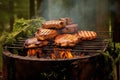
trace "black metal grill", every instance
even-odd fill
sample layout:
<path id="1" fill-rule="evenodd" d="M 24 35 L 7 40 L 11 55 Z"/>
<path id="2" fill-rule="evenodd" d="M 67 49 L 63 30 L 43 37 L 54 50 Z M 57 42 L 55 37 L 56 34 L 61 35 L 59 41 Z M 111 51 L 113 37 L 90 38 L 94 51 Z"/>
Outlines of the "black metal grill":
<path id="1" fill-rule="evenodd" d="M 78 57 L 69 58 L 61 59 L 58 58 L 58 59 L 43 58 L 29 57 L 23 54 L 26 54 L 27 49 L 25 49 L 23 45 L 26 38 L 24 39 L 19 39 L 15 42 L 9 45 L 5 46 L 3 53 L 4 64 L 3 71 L 4 69 L 3 76 L 5 79 L 6 80 L 60 80 L 58 79 L 63 80 L 101 80 L 101 76 L 105 78 L 104 80 L 109 80 L 105 75 L 107 74 L 103 71 L 103 66 L 102 68 L 98 66 L 98 63 L 101 67 L 102 66 L 104 65 L 100 62 L 104 62 L 101 54 L 105 52 L 107 47 L 108 43 L 107 41 L 104 41 L 103 37 L 99 37 L 94 40 L 90 41 L 83 41 L 75 46 L 76 47 L 59 47 L 52 44 L 51 43 L 46 46 L 42 47 L 42 49 L 46 55 L 50 54 L 53 50 L 53 48 L 57 48 L 57 50 L 56 52 L 64 49 L 65 50 L 71 50 L 72 54 L 78 55 L 78 56 Z M 85 53 L 85 55 L 83 56 L 79 56 L 83 53 Z M 17 53 L 19 54 L 14 54 Z M 84 76 L 86 77 L 83 77 Z"/>
<path id="2" fill-rule="evenodd" d="M 102 53 L 106 50 L 108 42 L 103 40 L 102 38 L 96 38 L 95 40 L 87 41 L 83 41 L 78 44 L 74 47 L 60 47 L 56 46 L 53 44 L 49 43 L 47 46 L 41 47 L 42 50 L 44 55 L 46 55 L 44 58 L 44 60 L 51 60 L 49 61 L 53 60 L 47 57 L 52 53 L 53 53 L 55 47 L 56 48 L 57 48 L 56 54 L 58 50 L 59 51 L 64 50 L 69 50 L 73 53 L 71 54 L 77 56 L 69 59 L 59 59 L 59 58 L 56 60 L 69 60 L 73 59 L 71 60 L 77 59 L 81 59 L 91 57 L 96 56 Z M 7 46 L 6 45 L 6 49 L 12 53 L 13 53 L 17 52 L 18 54 L 18 56 L 27 56 L 27 50 L 29 49 L 25 49 L 24 46 L 24 41 L 27 39 L 20 39 L 18 40 L 14 43 L 11 44 Z M 80 56 L 83 52 L 84 54 L 84 56 Z M 40 58 L 36 58 L 40 60 L 42 59 Z"/>

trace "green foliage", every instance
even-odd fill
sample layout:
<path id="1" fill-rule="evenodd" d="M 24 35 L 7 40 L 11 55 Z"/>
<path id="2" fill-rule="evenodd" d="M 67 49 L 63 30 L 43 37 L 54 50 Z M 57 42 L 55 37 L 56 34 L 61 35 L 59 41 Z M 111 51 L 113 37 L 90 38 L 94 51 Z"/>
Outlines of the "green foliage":
<path id="1" fill-rule="evenodd" d="M 21 37 L 24 37 L 33 36 L 37 28 L 39 28 L 44 21 L 44 19 L 40 18 L 36 18 L 38 19 L 34 19 L 28 20 L 28 21 L 27 25 L 25 24 L 27 26 L 28 26 L 30 27 L 26 29 L 28 30 L 24 30 L 21 35 L 23 36 Z"/>
<path id="2" fill-rule="evenodd" d="M 42 23 L 44 20 L 43 18 L 37 17 L 39 18 L 31 19 L 27 20 L 22 18 L 23 19 L 16 19 L 14 25 L 13 24 L 13 28 L 12 32 L 9 32 L 3 31 L 1 35 L 0 36 L 0 62 L 2 62 L 2 54 L 1 54 L 3 49 L 3 45 L 5 45 L 13 43 L 15 41 L 16 41 L 17 38 L 23 37 L 27 37 L 32 35 L 35 33 L 33 33 L 36 29 L 36 28 L 40 27 Z M 0 63 L 0 72 L 2 68 L 2 63 Z"/>
<path id="3" fill-rule="evenodd" d="M 120 60 L 120 43 L 115 43 L 111 41 L 113 40 L 110 40 L 110 42 L 108 46 L 107 51 L 108 51 L 110 56 L 113 58 L 115 63 L 119 61 L 117 60 Z"/>
<path id="4" fill-rule="evenodd" d="M 26 20 L 22 18 L 23 19 L 16 19 L 14 24 L 13 27 L 13 31 L 9 33 L 10 32 L 3 32 L 0 38 L 0 43 L 2 43 L 2 45 L 8 44 L 14 42 L 17 38 L 24 37 L 32 36 L 34 34 L 33 31 L 34 33 L 36 29 L 41 26 L 41 25 L 44 20 L 45 19 L 39 18 L 28 20 Z"/>
<path id="5" fill-rule="evenodd" d="M 109 62 L 110 62 L 109 66 L 110 67 L 112 68 L 109 70 L 113 71 L 109 73 L 109 76 L 114 76 L 118 73 L 114 72 L 114 71 L 113 67 L 114 69 L 116 65 L 116 62 L 117 64 L 119 60 L 120 62 L 120 43 L 116 43 L 112 42 L 112 39 L 108 40 L 109 42 L 108 47 L 105 54 L 104 53 L 105 59 L 105 61 Z M 109 61 L 108 60 L 109 58 Z M 110 61 L 110 60 L 111 60 L 112 61 Z"/>
<path id="6" fill-rule="evenodd" d="M 103 55 L 102 53 L 103 58 L 103 62 L 102 63 L 104 63 L 105 67 L 104 65 L 104 71 L 106 72 L 106 76 L 107 74 L 109 78 L 112 79 L 113 79 L 114 75 L 115 76 L 114 72 L 114 68 L 115 64 L 114 60 L 111 55 L 110 55 L 108 51 L 106 51 Z M 104 64 L 102 64 L 102 65 L 103 65 Z"/>

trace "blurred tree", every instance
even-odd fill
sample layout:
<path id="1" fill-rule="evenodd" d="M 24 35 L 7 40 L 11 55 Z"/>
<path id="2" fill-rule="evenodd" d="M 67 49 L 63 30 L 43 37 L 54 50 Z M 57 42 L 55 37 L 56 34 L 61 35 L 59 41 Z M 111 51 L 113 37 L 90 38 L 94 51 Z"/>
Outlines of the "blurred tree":
<path id="1" fill-rule="evenodd" d="M 0 16 L 1 14 L 0 21 L 0 34 L 5 28 L 7 31 L 7 27 L 4 26 L 7 26 L 9 23 L 9 17 L 11 15 L 7 13 L 9 13 L 9 0 L 1 0 L 0 3 Z"/>
<path id="2" fill-rule="evenodd" d="M 0 34 L 4 31 L 12 31 L 13 27 L 12 28 L 14 21 L 14 19 L 17 18 L 27 18 L 28 20 L 29 16 L 29 0 L 1 0 L 0 3 L 0 16 L 1 14 L 0 21 Z"/>
<path id="3" fill-rule="evenodd" d="M 9 31 L 11 32 L 13 29 L 14 17 L 14 0 L 9 0 L 9 12 L 8 10 L 10 17 L 9 15 L 10 20 L 9 18 L 10 22 L 8 23 L 10 24 L 10 28 Z"/>
<path id="4" fill-rule="evenodd" d="M 39 16 L 41 15 L 38 15 L 38 13 L 40 6 L 43 1 L 44 0 L 29 0 L 30 5 L 29 9 L 30 7 L 30 18 L 33 18 Z"/>
<path id="5" fill-rule="evenodd" d="M 28 19 L 29 17 L 29 0 L 0 0 L 0 39 L 2 39 L 0 42 L 0 71 L 1 73 L 2 65 L 2 53 L 1 55 L 2 51 L 2 43 L 4 43 L 3 40 L 4 42 L 6 37 L 7 38 L 6 36 L 10 34 L 8 33 L 12 33 L 13 29 L 13 25 L 15 17 L 16 18 L 23 18 Z"/>

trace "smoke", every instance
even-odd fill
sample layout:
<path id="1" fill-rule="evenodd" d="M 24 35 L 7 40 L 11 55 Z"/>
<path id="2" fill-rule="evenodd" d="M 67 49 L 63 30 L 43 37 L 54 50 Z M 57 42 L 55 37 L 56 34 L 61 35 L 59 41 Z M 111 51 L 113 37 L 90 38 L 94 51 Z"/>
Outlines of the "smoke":
<path id="1" fill-rule="evenodd" d="M 39 10 L 39 13 L 38 13 L 42 18 L 43 16 L 46 20 L 50 20 L 57 19 L 64 17 L 69 17 L 73 19 L 73 22 L 78 24 L 80 29 L 92 30 L 96 30 L 96 13 L 99 13 L 104 14 L 104 12 L 97 10 L 96 7 L 99 3 L 97 3 L 97 0 L 43 0 Z M 104 9 L 107 6 L 103 5 L 105 6 L 100 6 L 100 10 Z M 104 0 L 100 1 L 99 0 L 100 4 L 104 3 Z"/>
<path id="2" fill-rule="evenodd" d="M 48 0 L 42 0 L 41 4 L 38 11 L 38 15 L 46 19 L 47 20 L 49 20 L 48 13 L 48 8 L 49 4 L 48 6 Z"/>
<path id="3" fill-rule="evenodd" d="M 109 10 L 113 13 L 117 14 L 118 12 L 118 2 L 116 1 L 111 1 L 109 4 Z"/>

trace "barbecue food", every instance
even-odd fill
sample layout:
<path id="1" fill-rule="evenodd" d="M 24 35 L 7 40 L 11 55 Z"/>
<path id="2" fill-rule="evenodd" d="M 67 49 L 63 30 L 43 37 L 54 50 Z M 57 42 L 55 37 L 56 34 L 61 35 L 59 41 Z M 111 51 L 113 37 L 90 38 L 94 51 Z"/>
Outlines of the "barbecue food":
<path id="1" fill-rule="evenodd" d="M 69 34 L 76 33 L 78 30 L 78 24 L 69 24 L 71 25 L 66 25 L 65 29 L 64 27 L 61 32 L 64 33 L 71 33 Z"/>
<path id="2" fill-rule="evenodd" d="M 96 32 L 92 31 L 78 31 L 78 35 L 81 37 L 81 40 L 92 40 L 96 38 L 97 36 Z"/>
<path id="3" fill-rule="evenodd" d="M 29 38 L 25 40 L 24 47 L 27 48 L 31 48 L 40 47 L 44 46 L 48 44 L 48 41 L 44 40 L 45 41 L 38 41 L 37 38 L 33 37 L 34 38 Z"/>
<path id="4" fill-rule="evenodd" d="M 66 46 L 72 47 L 76 45 L 80 40 L 79 41 L 79 36 L 76 34 L 60 34 L 62 35 L 58 35 L 55 39 L 55 44 L 62 47 L 68 47 Z"/>
<path id="5" fill-rule="evenodd" d="M 39 40 L 48 40 L 54 38 L 56 35 L 57 37 L 58 32 L 56 30 L 50 29 L 43 29 L 41 28 L 40 30 L 39 28 L 35 34 L 35 37 Z"/>
<path id="6" fill-rule="evenodd" d="M 65 27 L 66 26 L 66 22 L 62 20 L 52 20 L 50 21 L 46 21 L 46 22 L 42 24 L 42 28 L 49 29 L 60 29 Z"/>
<path id="7" fill-rule="evenodd" d="M 60 18 L 59 20 L 66 22 L 67 25 L 74 23 L 73 22 L 71 18 Z"/>

